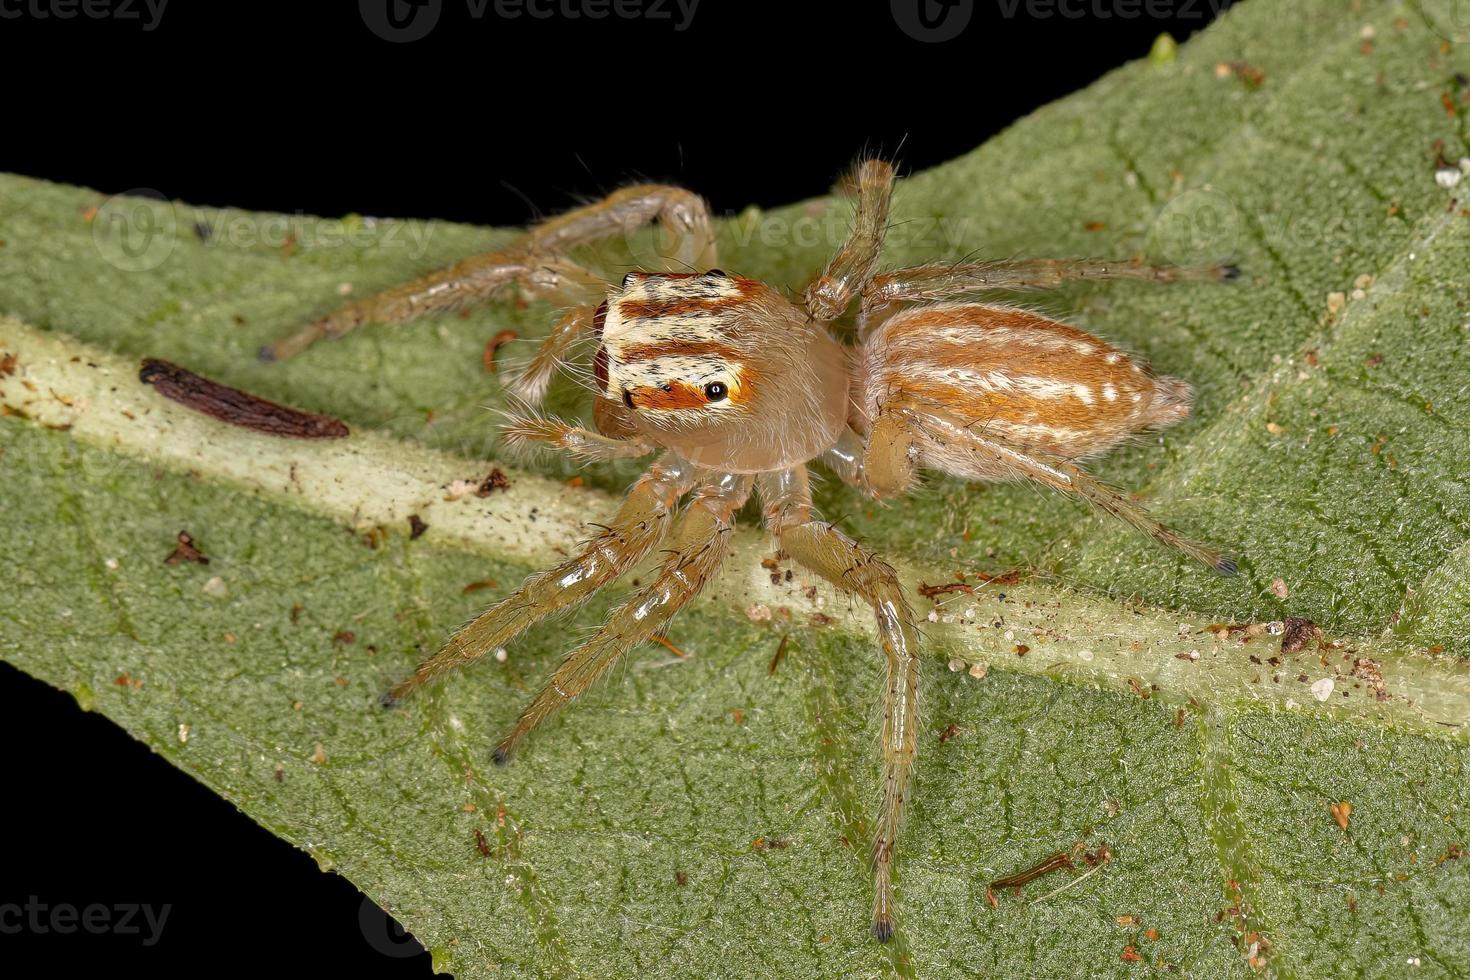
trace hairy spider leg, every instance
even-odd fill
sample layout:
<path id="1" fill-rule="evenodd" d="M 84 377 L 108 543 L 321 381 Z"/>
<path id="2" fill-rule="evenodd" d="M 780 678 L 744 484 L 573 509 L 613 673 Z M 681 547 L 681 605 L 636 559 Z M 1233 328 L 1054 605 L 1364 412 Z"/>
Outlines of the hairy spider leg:
<path id="1" fill-rule="evenodd" d="M 1005 478 L 1025 479 L 1076 495 L 1160 542 L 1227 577 L 1239 570 L 1235 559 L 1215 548 L 1190 539 L 1156 519 L 1144 506 L 1095 478 L 1073 462 L 1026 451 L 985 431 L 983 423 L 967 421 L 936 405 L 901 397 L 883 408 L 870 438 L 865 468 L 868 473 L 894 474 L 885 492 L 901 492 L 913 475 L 916 457 L 909 447 L 925 443 L 962 449 L 974 459 L 973 472 L 987 479 Z M 954 471 L 954 475 L 967 476 L 965 471 Z M 922 447 L 916 458 L 923 461 Z"/>
<path id="2" fill-rule="evenodd" d="M 569 653 L 534 699 L 523 710 L 514 726 L 495 748 L 494 759 L 497 764 L 506 763 L 522 739 L 562 707 L 582 693 L 635 646 L 659 633 L 679 609 L 695 598 L 720 567 L 727 553 L 734 515 L 750 496 L 753 480 L 749 475 L 721 474 L 697 488 L 673 533 L 670 551 L 655 581 L 613 612 L 603 626 L 593 637 Z"/>
<path id="3" fill-rule="evenodd" d="M 881 743 L 882 769 L 881 803 L 871 849 L 874 880 L 873 935 L 884 943 L 893 937 L 895 917 L 893 870 L 896 846 L 913 777 L 918 747 L 920 676 L 918 627 L 894 568 L 827 522 L 813 519 L 808 482 L 804 466 L 776 474 L 763 474 L 760 479 L 767 525 L 794 561 L 872 605 L 885 662 Z"/>
<path id="4" fill-rule="evenodd" d="M 664 539 L 679 500 L 695 483 L 695 469 L 675 457 L 664 456 L 632 487 L 614 520 L 579 553 L 552 569 L 531 575 L 519 590 L 502 600 L 453 635 L 444 647 L 421 664 L 413 675 L 391 689 L 383 697 L 384 706 L 393 706 L 421 687 L 445 673 L 467 665 L 508 642 L 545 617 L 580 602 L 627 572 Z"/>
<path id="5" fill-rule="evenodd" d="M 821 273 L 809 283 L 804 294 L 805 309 L 812 319 L 831 320 L 841 315 L 873 275 L 881 252 L 887 226 L 894 174 L 892 165 L 885 161 L 870 159 L 858 164 L 849 179 L 856 196 L 857 204 L 852 226 L 844 243 L 831 257 Z"/>
<path id="6" fill-rule="evenodd" d="M 1057 288 L 1072 282 L 1094 280 L 1134 280 L 1164 283 L 1196 281 L 1223 282 L 1239 279 L 1240 269 L 1232 264 L 1182 266 L 1146 264 L 1138 260 L 1052 259 L 1008 259 L 979 262 L 933 263 L 876 274 L 862 284 L 859 329 L 891 304 L 906 302 L 930 302 L 993 290 L 1036 290 Z"/>
<path id="7" fill-rule="evenodd" d="M 630 232 L 657 219 L 669 237 L 671 258 L 688 268 L 715 263 L 714 232 L 706 204 L 697 195 L 681 188 L 658 185 L 638 185 L 623 188 L 592 204 L 568 212 L 536 226 L 504 248 L 476 255 L 333 311 L 261 351 L 261 360 L 274 361 L 294 357 L 320 339 L 335 339 L 366 323 L 397 323 L 486 301 L 505 285 L 517 281 L 533 295 L 583 305 L 600 298 L 607 284 L 598 276 L 561 256 L 575 247 Z"/>

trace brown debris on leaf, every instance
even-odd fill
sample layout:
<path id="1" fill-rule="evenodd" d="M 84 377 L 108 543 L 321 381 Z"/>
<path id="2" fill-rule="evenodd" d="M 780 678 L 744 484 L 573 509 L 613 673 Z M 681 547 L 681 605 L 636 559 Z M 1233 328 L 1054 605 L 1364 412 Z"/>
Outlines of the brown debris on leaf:
<path id="1" fill-rule="evenodd" d="M 206 378 L 166 361 L 147 357 L 140 366 L 139 381 L 153 387 L 164 397 L 224 423 L 283 438 L 320 439 L 344 438 L 350 434 L 346 425 L 340 420 L 287 407 Z"/>
<path id="2" fill-rule="evenodd" d="M 1345 801 L 1330 804 L 1329 809 L 1334 820 L 1341 830 L 1345 832 L 1348 831 L 1351 814 L 1353 810 L 1352 803 Z"/>
<path id="3" fill-rule="evenodd" d="M 1245 62 L 1223 62 L 1215 64 L 1215 77 L 1223 79 L 1233 76 L 1242 82 L 1249 89 L 1253 90 L 1258 88 L 1264 83 L 1266 76 L 1264 70 Z"/>
<path id="4" fill-rule="evenodd" d="M 954 582 L 942 585 L 929 585 L 921 581 L 917 589 L 918 594 L 923 597 L 932 599 L 943 594 L 961 593 L 974 595 L 974 587 L 961 582 Z"/>
<path id="5" fill-rule="evenodd" d="M 1020 569 L 1014 569 L 1003 573 L 991 574 L 980 572 L 973 573 L 975 578 L 984 583 L 999 585 L 1011 585 L 1019 582 L 1023 574 Z"/>
<path id="6" fill-rule="evenodd" d="M 511 483 L 507 476 L 496 466 L 480 483 L 476 491 L 476 497 L 489 497 L 495 490 L 505 491 L 510 488 Z"/>
<path id="7" fill-rule="evenodd" d="M 786 653 L 789 643 L 789 634 L 785 634 L 781 638 L 768 667 L 768 674 L 772 675 L 776 674 L 779 666 Z"/>
<path id="8" fill-rule="evenodd" d="M 14 375 L 17 367 L 18 361 L 17 355 L 13 353 L 7 353 L 0 357 L 0 377 L 8 377 Z"/>
<path id="9" fill-rule="evenodd" d="M 1320 639 L 1322 632 L 1312 620 L 1299 617 L 1288 617 L 1285 621 L 1282 635 L 1281 652 L 1289 654 L 1299 652 L 1312 640 Z"/>
<path id="10" fill-rule="evenodd" d="M 1049 856 L 1027 869 L 991 882 L 989 886 L 992 889 L 1018 888 L 1039 878 L 1065 868 L 1074 867 L 1071 851 L 1062 851 Z"/>
<path id="11" fill-rule="evenodd" d="M 408 517 L 408 521 L 410 528 L 410 540 L 415 540 L 419 538 L 429 529 L 429 525 L 424 522 L 418 514 L 413 514 Z"/>
<path id="12" fill-rule="evenodd" d="M 511 330 L 503 330 L 490 339 L 485 346 L 483 356 L 483 366 L 488 373 L 497 374 L 496 356 L 500 347 L 507 343 L 518 339 L 518 332 Z"/>
<path id="13" fill-rule="evenodd" d="M 181 530 L 177 536 L 177 544 L 175 548 L 164 560 L 164 564 L 168 566 L 174 566 L 186 561 L 206 565 L 210 564 L 210 559 L 197 548 L 191 535 L 185 530 Z"/>
<path id="14" fill-rule="evenodd" d="M 1352 676 L 1364 681 L 1373 692 L 1376 701 L 1386 701 L 1390 698 L 1379 662 L 1369 658 L 1356 658 L 1351 672 Z"/>

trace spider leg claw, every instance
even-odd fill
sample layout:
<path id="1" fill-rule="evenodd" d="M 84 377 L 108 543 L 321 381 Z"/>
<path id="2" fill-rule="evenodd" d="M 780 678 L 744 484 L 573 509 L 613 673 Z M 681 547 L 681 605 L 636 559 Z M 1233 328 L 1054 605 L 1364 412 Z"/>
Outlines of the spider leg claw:
<path id="1" fill-rule="evenodd" d="M 1223 577 L 1232 577 L 1236 575 L 1238 571 L 1238 565 L 1236 559 L 1232 556 L 1226 555 L 1219 558 L 1214 566 L 1217 573 Z"/>
<path id="2" fill-rule="evenodd" d="M 510 751 L 504 746 L 497 746 L 492 755 L 493 763 L 498 766 L 504 766 L 508 763 L 510 756 Z"/>
<path id="3" fill-rule="evenodd" d="M 881 943 L 887 943 L 892 939 L 894 932 L 894 927 L 891 919 L 875 919 L 872 925 L 872 933 L 875 939 Z"/>

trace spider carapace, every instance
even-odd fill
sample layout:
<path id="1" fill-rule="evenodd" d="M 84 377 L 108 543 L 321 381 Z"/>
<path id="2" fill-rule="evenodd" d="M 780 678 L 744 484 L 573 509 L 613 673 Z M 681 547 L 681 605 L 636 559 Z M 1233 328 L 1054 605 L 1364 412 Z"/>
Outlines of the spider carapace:
<path id="1" fill-rule="evenodd" d="M 1048 288 L 1076 279 L 1227 280 L 1237 276 L 1234 266 L 1186 268 L 1084 260 L 1015 260 L 932 264 L 878 273 L 894 175 L 890 164 L 868 159 L 853 173 L 857 209 L 849 235 L 796 303 L 766 284 L 717 269 L 712 222 L 701 198 L 679 188 L 636 185 L 534 228 L 504 250 L 480 255 L 336 311 L 261 353 L 276 360 L 366 323 L 397 322 L 487 299 L 507 284 L 568 307 L 512 387 L 532 407 L 580 340 L 592 339 L 595 432 L 529 413 L 510 418 L 504 431 L 511 441 L 549 444 L 589 461 L 658 455 L 605 528 L 568 561 L 536 575 L 460 631 L 383 699 L 392 706 L 426 683 L 503 645 L 546 616 L 580 602 L 661 547 L 664 558 L 655 579 L 613 612 L 600 630 L 566 657 L 494 750 L 495 762 L 506 762 L 525 736 L 641 643 L 656 636 L 720 569 L 736 513 L 756 492 L 767 528 L 791 559 L 872 606 L 886 669 L 882 689 L 881 794 L 872 842 L 874 936 L 888 941 L 896 921 L 892 869 L 918 748 L 919 638 L 912 609 L 891 566 L 812 512 L 807 466 L 816 462 L 876 498 L 903 495 L 923 468 L 973 480 L 1026 480 L 1077 495 L 1224 575 L 1236 571 L 1234 559 L 1171 531 L 1132 499 L 1094 480 L 1078 464 L 1140 431 L 1167 426 L 1187 415 L 1192 394 L 1186 382 L 1154 375 L 1141 362 L 1096 337 L 1026 308 L 973 301 L 985 291 Z M 614 285 L 569 259 L 570 249 L 656 221 L 663 227 L 674 272 L 633 272 Z M 844 345 L 830 327 L 856 303 L 854 340 Z"/>

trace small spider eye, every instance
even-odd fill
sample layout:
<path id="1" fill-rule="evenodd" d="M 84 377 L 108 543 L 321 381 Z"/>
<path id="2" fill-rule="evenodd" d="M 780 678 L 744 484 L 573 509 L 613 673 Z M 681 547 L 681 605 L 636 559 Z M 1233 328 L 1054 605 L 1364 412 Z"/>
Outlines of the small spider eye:
<path id="1" fill-rule="evenodd" d="M 630 391 L 625 388 L 622 395 L 622 399 L 625 406 L 630 409 L 635 409 L 635 405 Z"/>
<path id="2" fill-rule="evenodd" d="M 711 382 L 705 386 L 704 391 L 707 399 L 711 402 L 721 401 L 727 397 L 728 391 L 727 387 L 724 383 L 718 382 Z"/>
<path id="3" fill-rule="evenodd" d="M 720 278 L 728 278 L 728 275 L 721 269 L 715 268 L 707 271 L 705 275 Z"/>
<path id="4" fill-rule="evenodd" d="M 641 273 L 635 272 L 626 274 L 622 281 L 622 289 L 628 289 L 642 278 Z"/>

